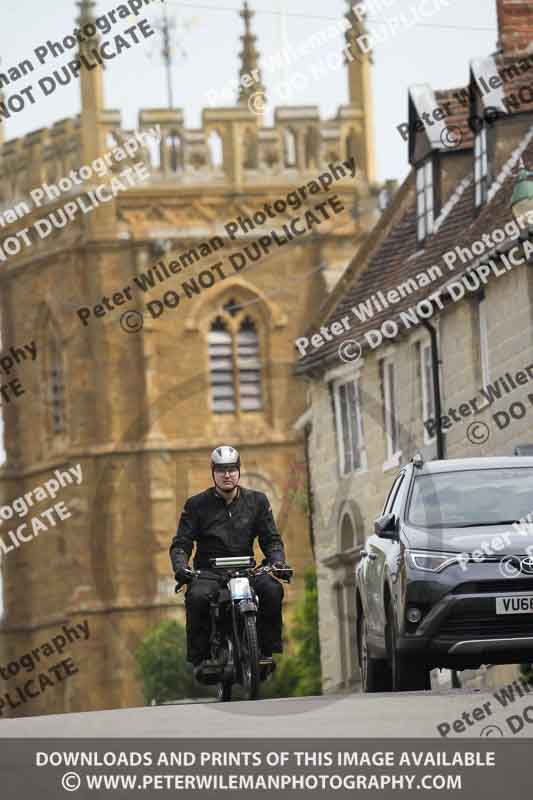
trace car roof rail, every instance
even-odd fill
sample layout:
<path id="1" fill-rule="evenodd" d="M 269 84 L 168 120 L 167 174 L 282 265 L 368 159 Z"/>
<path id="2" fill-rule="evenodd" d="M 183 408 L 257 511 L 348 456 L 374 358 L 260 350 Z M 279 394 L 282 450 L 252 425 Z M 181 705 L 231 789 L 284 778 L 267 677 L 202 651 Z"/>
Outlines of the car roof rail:
<path id="1" fill-rule="evenodd" d="M 414 456 L 412 457 L 411 462 L 412 462 L 414 467 L 418 468 L 422 468 L 424 464 L 423 456 L 420 452 L 416 452 Z"/>

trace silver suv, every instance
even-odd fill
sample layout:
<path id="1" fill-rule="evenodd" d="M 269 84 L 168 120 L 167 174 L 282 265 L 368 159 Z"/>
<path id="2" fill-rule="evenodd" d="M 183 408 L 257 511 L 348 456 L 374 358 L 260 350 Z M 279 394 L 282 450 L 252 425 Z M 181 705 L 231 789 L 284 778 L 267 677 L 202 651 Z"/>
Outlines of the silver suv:
<path id="1" fill-rule="evenodd" d="M 402 469 L 394 482 L 356 571 L 358 644 L 364 692 L 429 688 L 429 671 L 436 666 L 460 670 L 484 665 L 533 661 L 533 457 L 517 457 L 454 459 L 423 463 L 419 456 Z"/>

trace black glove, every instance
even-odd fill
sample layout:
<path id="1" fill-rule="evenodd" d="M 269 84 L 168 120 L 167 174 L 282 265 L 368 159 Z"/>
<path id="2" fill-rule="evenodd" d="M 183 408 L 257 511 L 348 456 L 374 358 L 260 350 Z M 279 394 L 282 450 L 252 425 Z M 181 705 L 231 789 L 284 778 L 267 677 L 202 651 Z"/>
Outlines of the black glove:
<path id="1" fill-rule="evenodd" d="M 293 574 L 293 570 L 287 562 L 283 561 L 276 561 L 272 563 L 273 570 L 275 575 L 286 580 L 290 582 L 290 578 L 292 578 Z"/>
<path id="2" fill-rule="evenodd" d="M 174 568 L 175 572 L 174 573 L 176 582 L 181 585 L 190 583 L 193 579 L 193 574 L 186 562 L 178 562 Z"/>

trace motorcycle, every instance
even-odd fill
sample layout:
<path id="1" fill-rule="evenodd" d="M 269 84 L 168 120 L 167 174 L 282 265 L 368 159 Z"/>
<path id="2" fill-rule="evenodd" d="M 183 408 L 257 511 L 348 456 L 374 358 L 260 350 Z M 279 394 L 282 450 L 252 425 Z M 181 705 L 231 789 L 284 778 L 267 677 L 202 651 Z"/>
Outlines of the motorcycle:
<path id="1" fill-rule="evenodd" d="M 240 684 L 244 689 L 246 699 L 253 700 L 258 698 L 260 682 L 266 680 L 276 667 L 272 659 L 260 659 L 256 622 L 259 600 L 250 583 L 250 578 L 265 573 L 270 573 L 289 584 L 293 573 L 291 569 L 279 570 L 270 564 L 257 568 L 254 557 L 227 557 L 210 559 L 210 570 L 186 570 L 192 580 L 199 578 L 213 580 L 215 586 L 210 598 L 210 656 L 207 664 L 202 665 L 195 676 L 201 683 L 217 686 L 217 697 L 222 703 L 232 700 L 232 689 L 234 684 Z"/>

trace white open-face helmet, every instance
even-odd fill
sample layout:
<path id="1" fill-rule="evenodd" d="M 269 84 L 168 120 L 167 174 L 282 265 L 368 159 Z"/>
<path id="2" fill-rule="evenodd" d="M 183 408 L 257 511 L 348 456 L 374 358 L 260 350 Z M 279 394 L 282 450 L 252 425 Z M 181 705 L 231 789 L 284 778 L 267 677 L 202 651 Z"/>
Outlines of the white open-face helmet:
<path id="1" fill-rule="evenodd" d="M 211 466 L 213 471 L 217 467 L 233 468 L 240 469 L 241 464 L 239 452 L 231 446 L 225 445 L 221 445 L 213 450 L 211 456 Z"/>

